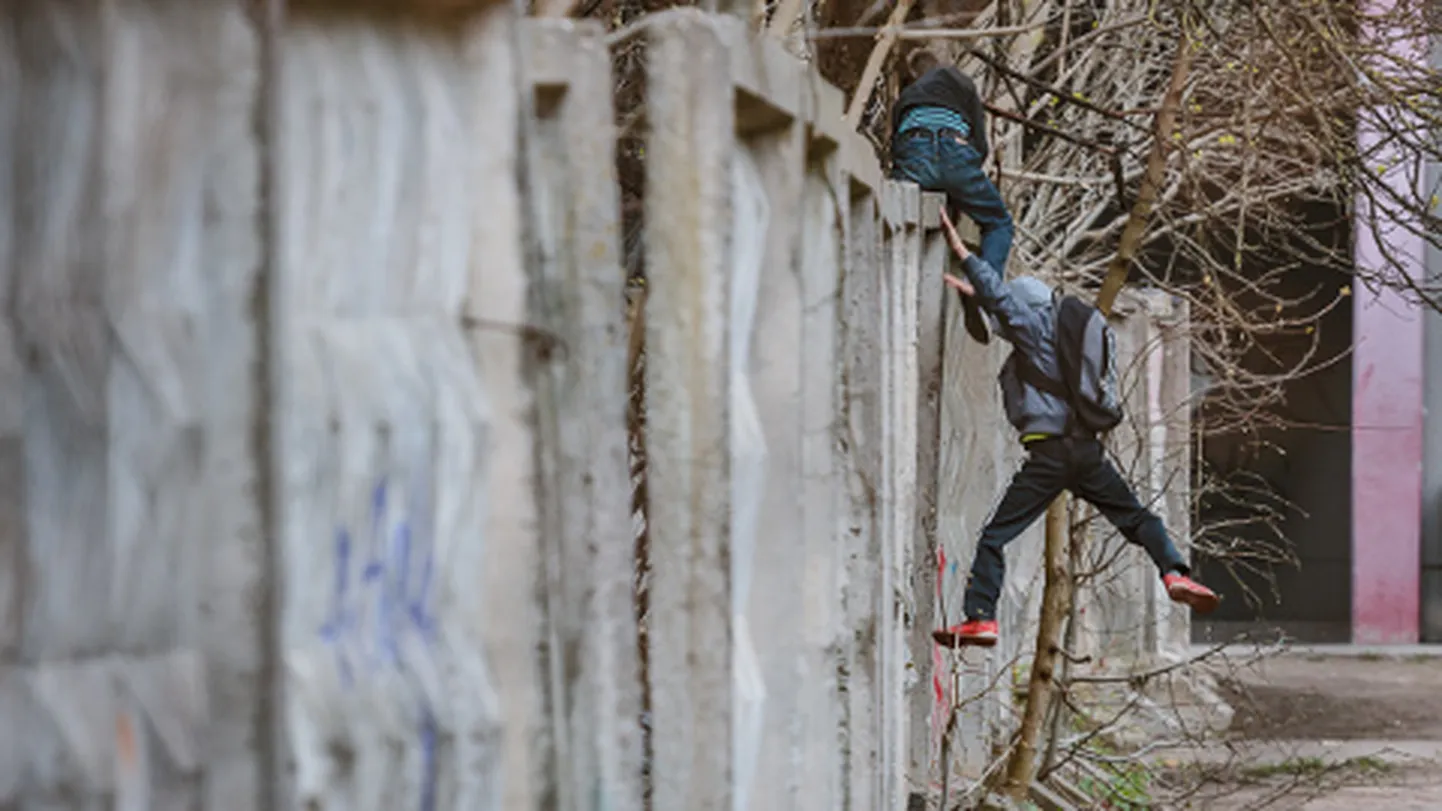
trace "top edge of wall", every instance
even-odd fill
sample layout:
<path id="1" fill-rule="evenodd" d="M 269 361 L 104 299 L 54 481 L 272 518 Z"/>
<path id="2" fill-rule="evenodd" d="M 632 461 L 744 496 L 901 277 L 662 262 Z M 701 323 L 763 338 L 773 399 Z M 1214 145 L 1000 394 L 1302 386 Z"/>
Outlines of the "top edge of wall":
<path id="1" fill-rule="evenodd" d="M 489 9 L 499 5 L 511 5 L 505 0 L 284 0 L 287 10 L 350 12 L 414 14 L 427 15 L 464 15 Z"/>
<path id="2" fill-rule="evenodd" d="M 877 155 L 868 140 L 845 125 L 845 93 L 822 78 L 812 65 L 788 52 L 775 36 L 752 31 L 747 21 L 731 14 L 710 14 L 691 8 L 677 8 L 651 14 L 646 23 L 653 28 L 674 25 L 706 25 L 714 31 L 730 55 L 731 80 L 737 92 L 737 128 L 741 137 L 752 137 L 799 123 L 806 126 L 813 149 L 834 151 L 840 171 L 878 196 L 882 194 L 884 178 Z"/>

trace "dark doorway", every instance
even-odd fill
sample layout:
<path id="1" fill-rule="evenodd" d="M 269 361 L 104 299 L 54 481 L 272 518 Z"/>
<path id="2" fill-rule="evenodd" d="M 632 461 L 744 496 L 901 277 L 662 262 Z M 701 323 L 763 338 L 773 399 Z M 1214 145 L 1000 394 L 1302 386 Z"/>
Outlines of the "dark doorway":
<path id="1" fill-rule="evenodd" d="M 1193 622 L 1193 641 L 1201 643 L 1222 642 L 1244 632 L 1273 639 L 1280 632 L 1297 641 L 1315 643 L 1350 641 L 1351 573 L 1351 421 L 1352 365 L 1348 350 L 1352 343 L 1352 307 L 1348 298 L 1321 316 L 1316 328 L 1319 341 L 1318 360 L 1333 359 L 1325 367 L 1284 383 L 1284 400 L 1274 408 L 1287 427 L 1232 433 L 1211 427 L 1201 440 L 1199 473 L 1238 483 L 1225 494 L 1200 497 L 1194 518 L 1205 546 L 1245 553 L 1280 543 L 1291 562 L 1231 561 L 1196 553 L 1198 572 L 1225 597 L 1216 614 Z M 1350 283 L 1350 278 L 1331 270 L 1302 268 L 1289 273 L 1285 284 L 1299 295 L 1314 289 L 1335 291 Z M 1274 350 L 1289 352 L 1280 337 Z"/>

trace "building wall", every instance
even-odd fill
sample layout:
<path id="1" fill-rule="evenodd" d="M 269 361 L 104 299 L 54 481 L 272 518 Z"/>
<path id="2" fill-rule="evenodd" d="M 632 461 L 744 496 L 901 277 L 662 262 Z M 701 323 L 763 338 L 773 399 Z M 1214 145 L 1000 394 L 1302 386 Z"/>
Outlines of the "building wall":
<path id="1" fill-rule="evenodd" d="M 1425 641 L 1442 643 L 1442 313 L 1434 310 L 1427 313 L 1424 320 L 1424 450 L 1422 514 L 1422 601 L 1421 634 Z M 1442 250 L 1429 245 L 1426 254 L 1426 265 L 1429 278 L 1442 283 Z M 1433 161 L 1429 166 L 1425 182 L 1426 188 L 1435 191 L 1442 182 L 1442 166 Z M 1432 65 L 1442 67 L 1442 40 L 1433 44 Z"/>
<path id="2" fill-rule="evenodd" d="M 1406 643 L 1418 640 L 1421 537 L 1422 404 L 1424 311 L 1398 288 L 1423 274 L 1425 244 L 1414 223 L 1399 223 L 1373 208 L 1370 196 L 1359 195 L 1356 205 L 1354 257 L 1359 275 L 1388 282 L 1388 286 L 1364 290 L 1361 284 L 1354 299 L 1353 484 L 1353 641 L 1364 643 Z M 1386 128 L 1409 124 L 1402 109 L 1359 109 L 1358 149 L 1381 167 L 1379 177 L 1400 199 L 1415 196 L 1417 179 L 1408 167 L 1412 157 L 1384 136 Z M 1424 59 L 1429 43 L 1395 37 L 1395 32 L 1363 30 L 1362 35 L 1388 42 L 1401 62 Z M 1389 11 L 1393 0 L 1377 0 L 1377 11 Z"/>

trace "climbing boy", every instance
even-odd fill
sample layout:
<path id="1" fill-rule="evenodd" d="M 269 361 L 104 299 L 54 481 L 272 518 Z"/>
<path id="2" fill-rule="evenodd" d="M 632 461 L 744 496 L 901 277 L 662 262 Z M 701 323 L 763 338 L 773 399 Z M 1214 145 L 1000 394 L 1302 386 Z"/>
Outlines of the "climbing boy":
<path id="1" fill-rule="evenodd" d="M 1076 298 L 1054 296 L 1050 287 L 1035 277 L 1021 276 L 1005 283 L 998 268 L 967 251 L 945 211 L 941 215 L 948 242 L 961 261 L 967 279 L 945 276 L 949 285 L 976 299 L 994 320 L 1002 337 L 1014 346 L 1000 373 L 1004 410 L 1027 451 L 1027 459 L 1010 484 L 980 538 L 964 597 L 964 622 L 932 634 L 939 644 L 993 646 L 998 638 L 996 606 L 1004 579 L 1004 547 L 1035 521 L 1064 489 L 1093 504 L 1131 543 L 1141 546 L 1156 565 L 1170 599 L 1207 614 L 1219 604 L 1217 594 L 1189 577 L 1189 568 L 1158 517 L 1143 506 L 1108 458 L 1097 434 L 1120 422 L 1111 334 L 1100 311 Z"/>
<path id="2" fill-rule="evenodd" d="M 936 54 L 923 48 L 908 54 L 905 71 L 907 85 L 900 93 L 892 111 L 893 131 L 891 149 L 894 177 L 914 181 L 927 191 L 945 192 L 951 212 L 961 211 L 973 220 L 980 230 L 980 257 L 999 272 L 1004 274 L 1014 235 L 1013 221 L 997 189 L 982 168 L 988 153 L 984 107 L 974 81 L 954 66 L 943 66 Z"/>

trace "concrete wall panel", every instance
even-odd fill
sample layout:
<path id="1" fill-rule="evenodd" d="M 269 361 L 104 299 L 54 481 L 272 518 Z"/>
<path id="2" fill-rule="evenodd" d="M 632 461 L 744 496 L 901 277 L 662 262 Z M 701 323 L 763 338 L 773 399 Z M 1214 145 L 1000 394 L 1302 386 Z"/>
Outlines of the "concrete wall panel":
<path id="1" fill-rule="evenodd" d="M 261 263 L 260 150 L 253 124 L 259 81 L 259 38 L 238 5 L 133 0 L 118 3 L 10 4 L 0 15 L 0 82 L 0 162 L 6 165 L 0 232 L 0 383 L 0 478 L 0 728 L 0 804 L 13 807 L 260 808 L 266 773 L 266 544 L 261 512 L 264 461 L 256 450 L 259 352 L 250 299 Z"/>

